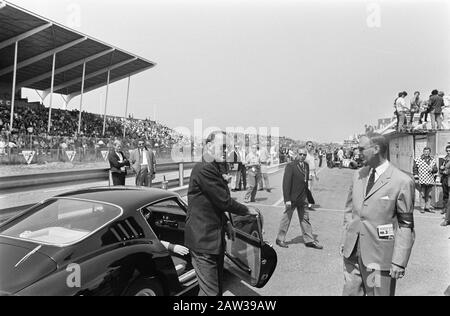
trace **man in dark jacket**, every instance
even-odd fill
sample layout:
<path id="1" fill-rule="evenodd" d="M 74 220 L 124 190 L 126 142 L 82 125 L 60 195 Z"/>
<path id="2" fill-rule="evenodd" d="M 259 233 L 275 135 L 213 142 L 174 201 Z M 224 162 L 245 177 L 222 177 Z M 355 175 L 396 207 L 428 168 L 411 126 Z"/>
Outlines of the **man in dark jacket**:
<path id="1" fill-rule="evenodd" d="M 228 212 L 240 215 L 249 215 L 250 213 L 246 206 L 234 201 L 231 197 L 223 167 L 226 162 L 226 146 L 225 142 L 226 136 L 224 132 L 214 132 L 207 138 L 205 152 L 203 156 L 203 162 L 197 164 L 192 171 L 188 193 L 188 210 L 185 231 L 185 246 L 190 250 L 193 264 L 198 278 L 200 290 L 199 296 L 221 296 L 223 291 L 222 285 L 225 247 L 225 235 L 226 231 L 233 239 L 233 229 L 224 213 Z"/>
<path id="2" fill-rule="evenodd" d="M 443 125 L 442 124 L 443 120 L 442 113 L 442 108 L 445 106 L 443 96 L 444 94 L 441 92 L 440 94 L 438 90 L 433 90 L 429 101 L 429 105 L 432 110 L 432 129 L 436 129 L 439 130 L 443 129 Z"/>
<path id="3" fill-rule="evenodd" d="M 286 207 L 281 220 L 278 236 L 276 242 L 277 245 L 283 248 L 288 248 L 285 239 L 294 211 L 297 210 L 303 235 L 303 239 L 306 247 L 318 249 L 324 249 L 314 238 L 311 224 L 309 218 L 309 214 L 305 207 L 308 194 L 309 167 L 305 160 L 307 156 L 307 153 L 306 149 L 300 149 L 297 153 L 295 160 L 287 165 L 285 171 L 283 179 L 283 194 Z"/>
<path id="4" fill-rule="evenodd" d="M 122 144 L 119 140 L 114 143 L 114 150 L 110 151 L 108 158 L 110 164 L 113 183 L 114 186 L 121 186 L 125 185 L 125 182 L 127 173 L 126 166 L 130 167 L 130 163 L 122 151 Z"/>

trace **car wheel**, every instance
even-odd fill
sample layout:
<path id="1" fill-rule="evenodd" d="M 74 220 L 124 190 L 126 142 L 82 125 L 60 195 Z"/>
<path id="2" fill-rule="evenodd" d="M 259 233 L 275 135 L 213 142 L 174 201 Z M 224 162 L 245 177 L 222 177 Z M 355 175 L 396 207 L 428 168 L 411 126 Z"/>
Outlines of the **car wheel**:
<path id="1" fill-rule="evenodd" d="M 133 283 L 126 293 L 125 296 L 162 296 L 164 295 L 163 290 L 159 282 L 154 279 L 141 279 Z"/>

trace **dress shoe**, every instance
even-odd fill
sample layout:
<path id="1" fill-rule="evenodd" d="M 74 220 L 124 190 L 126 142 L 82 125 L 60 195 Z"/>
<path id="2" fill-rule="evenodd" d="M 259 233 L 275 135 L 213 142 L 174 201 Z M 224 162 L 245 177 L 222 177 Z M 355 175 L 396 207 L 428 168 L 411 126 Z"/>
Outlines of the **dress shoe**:
<path id="1" fill-rule="evenodd" d="M 423 214 L 427 211 L 422 209 L 421 209 L 420 212 L 422 214 Z"/>
<path id="2" fill-rule="evenodd" d="M 430 213 L 434 214 L 435 212 L 434 211 L 430 209 L 426 209 L 425 211 L 429 213 Z"/>
<path id="3" fill-rule="evenodd" d="M 271 193 L 271 189 L 267 189 L 265 190 L 269 193 Z"/>
<path id="4" fill-rule="evenodd" d="M 276 243 L 279 247 L 284 248 L 289 248 L 288 246 L 284 241 L 276 240 Z"/>
<path id="5" fill-rule="evenodd" d="M 322 250 L 323 248 L 323 246 L 319 244 L 319 243 L 315 241 L 316 242 L 313 242 L 305 244 L 306 247 L 310 248 L 319 249 L 317 250 Z"/>

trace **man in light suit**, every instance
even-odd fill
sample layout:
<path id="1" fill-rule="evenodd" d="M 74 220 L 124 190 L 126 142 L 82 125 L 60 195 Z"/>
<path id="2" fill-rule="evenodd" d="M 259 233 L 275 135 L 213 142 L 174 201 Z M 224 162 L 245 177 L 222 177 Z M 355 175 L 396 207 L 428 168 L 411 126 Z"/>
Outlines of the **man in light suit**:
<path id="1" fill-rule="evenodd" d="M 156 170 L 156 160 L 153 151 L 147 149 L 144 140 L 139 140 L 137 149 L 131 152 L 130 159 L 132 166 L 132 168 L 136 174 L 136 186 L 142 186 L 151 187 L 152 182 L 155 178 Z"/>
<path id="2" fill-rule="evenodd" d="M 413 179 L 395 167 L 387 159 L 388 143 L 384 136 L 374 134 L 369 138 L 365 136 L 360 139 L 360 150 L 367 166 L 359 170 L 355 174 L 346 205 L 343 233 L 341 247 L 341 254 L 344 258 L 344 270 L 345 282 L 343 296 L 363 295 L 376 296 L 395 296 L 396 281 L 404 277 L 406 268 L 410 257 L 415 238 L 413 217 L 415 190 Z"/>

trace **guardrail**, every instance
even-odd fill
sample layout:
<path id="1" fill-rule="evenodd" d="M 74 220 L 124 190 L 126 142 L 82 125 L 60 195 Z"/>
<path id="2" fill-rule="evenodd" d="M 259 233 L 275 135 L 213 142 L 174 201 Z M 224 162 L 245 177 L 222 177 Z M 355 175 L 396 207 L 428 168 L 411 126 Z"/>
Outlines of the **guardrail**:
<path id="1" fill-rule="evenodd" d="M 13 176 L 0 177 L 0 192 L 23 189 L 29 189 L 33 187 L 54 186 L 61 186 L 62 184 L 81 183 L 79 182 L 87 183 L 105 181 L 109 181 L 110 177 L 109 173 L 109 169 L 88 169 L 84 170 L 76 170 L 47 173 Z M 174 172 L 179 171 L 178 184 L 179 186 L 183 186 L 185 181 L 184 176 L 184 170 L 191 169 L 195 166 L 196 162 L 191 162 L 187 163 L 174 163 L 157 165 L 157 169 L 158 173 Z M 133 177 L 133 174 L 129 174 L 129 177 Z"/>
<path id="2" fill-rule="evenodd" d="M 186 196 L 188 189 L 188 185 L 179 185 L 182 184 L 188 184 L 190 177 L 179 178 L 181 179 L 174 179 L 168 180 L 168 189 L 177 193 L 182 196 Z M 2 209 L 0 211 L 0 223 L 17 212 L 24 211 L 33 206 L 35 204 L 28 204 Z M 183 164 L 171 164 L 159 165 L 158 170 L 160 172 L 170 172 L 179 170 L 182 172 L 179 174 L 184 174 L 184 168 L 192 168 L 196 163 L 185 163 Z M 275 173 L 284 168 L 286 164 L 279 165 L 270 167 L 270 173 Z M 108 177 L 108 169 L 96 169 L 99 170 L 103 170 L 96 176 L 100 176 L 100 175 Z M 156 182 L 152 184 L 154 188 L 162 188 L 162 182 Z M 15 177 L 7 177 L 10 178 L 20 178 L 20 176 Z M 9 179 L 12 181 L 17 181 L 17 179 Z M 58 173 L 53 173 L 51 174 L 55 175 Z M 95 179 L 95 175 L 91 176 Z M 107 181 L 107 178 L 103 180 Z"/>

